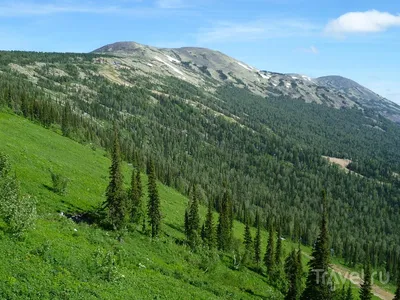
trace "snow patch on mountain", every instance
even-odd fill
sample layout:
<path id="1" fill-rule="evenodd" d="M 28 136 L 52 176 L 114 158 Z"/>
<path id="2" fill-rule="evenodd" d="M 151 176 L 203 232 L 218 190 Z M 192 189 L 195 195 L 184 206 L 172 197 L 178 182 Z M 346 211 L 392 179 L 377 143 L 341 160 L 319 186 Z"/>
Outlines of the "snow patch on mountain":
<path id="1" fill-rule="evenodd" d="M 168 63 L 164 61 L 160 58 L 156 56 L 154 58 L 160 62 L 164 64 L 170 68 L 177 73 L 183 76 L 184 76 L 184 73 L 180 71 L 180 70 Z"/>

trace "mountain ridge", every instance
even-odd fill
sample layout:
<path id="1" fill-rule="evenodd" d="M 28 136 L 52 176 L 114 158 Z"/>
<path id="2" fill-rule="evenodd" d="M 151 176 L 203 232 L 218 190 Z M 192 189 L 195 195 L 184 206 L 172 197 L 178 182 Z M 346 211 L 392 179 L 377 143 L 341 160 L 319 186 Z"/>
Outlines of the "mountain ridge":
<path id="1" fill-rule="evenodd" d="M 200 47 L 160 48 L 141 44 L 134 42 L 125 41 L 109 44 L 101 47 L 91 52 L 98 54 L 112 54 L 117 56 L 120 64 L 129 68 L 133 67 L 150 76 L 155 74 L 165 76 L 173 76 L 206 89 L 215 88 L 223 84 L 232 84 L 239 87 L 248 89 L 255 94 L 265 97 L 286 96 L 295 99 L 322 104 L 337 108 L 347 108 L 356 107 L 362 109 L 372 109 L 393 121 L 400 123 L 400 106 L 352 80 L 339 75 L 329 75 L 316 78 L 312 78 L 303 74 L 289 73 L 288 74 L 258 69 L 218 51 Z M 139 61 L 133 61 L 129 58 L 141 59 Z"/>

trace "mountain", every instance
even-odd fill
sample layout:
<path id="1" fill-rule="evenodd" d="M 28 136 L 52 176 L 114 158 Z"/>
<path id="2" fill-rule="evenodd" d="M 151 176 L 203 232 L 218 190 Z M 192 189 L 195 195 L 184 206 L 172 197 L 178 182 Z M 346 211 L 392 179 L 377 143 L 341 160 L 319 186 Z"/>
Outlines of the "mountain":
<path id="1" fill-rule="evenodd" d="M 315 78 L 315 82 L 322 86 L 335 89 L 340 92 L 346 95 L 353 100 L 362 107 L 378 110 L 384 115 L 393 120 L 400 123 L 400 116 L 396 113 L 400 110 L 400 106 L 390 101 L 357 83 L 352 80 L 339 76 L 324 76 L 324 77 Z"/>
<path id="2" fill-rule="evenodd" d="M 119 42 L 96 49 L 93 53 L 114 55 L 114 59 L 104 62 L 111 63 L 118 68 L 132 68 L 144 75 L 152 77 L 156 75 L 167 76 L 173 76 L 209 90 L 215 89 L 219 86 L 230 83 L 238 87 L 248 89 L 255 94 L 265 97 L 272 97 L 283 96 L 302 100 L 308 103 L 313 102 L 337 108 L 352 107 L 373 109 L 393 121 L 400 122 L 400 106 L 376 94 L 364 87 L 349 79 L 337 76 L 327 76 L 314 79 L 300 74 L 285 74 L 261 70 L 230 57 L 220 52 L 207 49 L 190 47 L 171 49 L 150 47 L 133 42 Z"/>
<path id="3" fill-rule="evenodd" d="M 362 264 L 366 257 L 366 250 L 373 243 L 370 260 L 378 267 L 386 267 L 394 277 L 400 276 L 397 267 L 400 262 L 400 225 L 398 221 L 400 197 L 400 126 L 382 116 L 382 110 L 369 109 L 358 104 L 335 88 L 320 85 L 313 79 L 294 74 L 284 74 L 262 71 L 215 51 L 197 48 L 163 49 L 128 43 L 121 46 L 109 46 L 94 53 L 64 53 L 0 52 L 0 108 L 22 116 L 90 147 L 110 149 L 112 142 L 112 128 L 115 123 L 120 129 L 122 158 L 144 170 L 150 158 L 154 161 L 158 179 L 164 184 L 188 196 L 195 184 L 201 204 L 211 201 L 218 211 L 224 195 L 231 196 L 235 218 L 240 221 L 249 220 L 254 224 L 257 215 L 264 227 L 279 224 L 283 236 L 312 246 L 318 234 L 322 189 L 328 191 L 329 207 L 329 224 L 332 251 L 352 266 Z M 0 143 L 4 151 L 16 152 L 8 146 L 10 138 L 21 139 L 16 155 L 22 159 L 34 150 L 23 145 L 26 139 L 37 140 L 28 132 L 22 138 L 5 128 L 1 132 L 9 137 Z M 93 188 L 88 187 L 83 195 L 77 194 L 70 208 L 71 213 L 79 212 L 85 202 L 91 199 L 90 192 Z M 170 207 L 175 223 L 168 222 L 179 231 L 184 232 L 183 222 L 184 216 Z M 29 176 L 41 180 L 43 170 L 48 170 L 48 165 L 43 164 L 40 173 Z M 61 172 L 69 164 L 65 161 L 53 165 Z M 302 100 L 292 95 L 308 92 L 310 96 Z M 56 205 L 65 199 L 58 198 L 43 203 Z M 35 182 L 32 190 L 49 184 Z M 282 81 L 272 91 L 270 86 L 278 79 Z M 85 184 L 83 175 L 73 181 Z M 33 157 L 29 160 L 42 163 L 43 159 Z M 96 174 L 96 178 L 105 180 L 107 175 Z M 42 200 L 43 191 L 36 189 L 38 197 Z M 88 165 L 98 165 L 89 159 Z M 29 167 L 29 161 L 20 164 Z M 332 163 L 341 163 L 341 169 Z M 173 200 L 167 197 L 167 205 Z"/>

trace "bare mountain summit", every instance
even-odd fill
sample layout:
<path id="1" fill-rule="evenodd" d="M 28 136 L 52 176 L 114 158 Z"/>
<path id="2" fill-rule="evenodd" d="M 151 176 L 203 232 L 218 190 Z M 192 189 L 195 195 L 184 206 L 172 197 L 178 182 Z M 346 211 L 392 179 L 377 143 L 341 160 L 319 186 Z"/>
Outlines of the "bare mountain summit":
<path id="1" fill-rule="evenodd" d="M 337 108 L 356 107 L 363 109 L 372 109 L 393 121 L 400 122 L 400 106 L 378 95 L 350 79 L 338 76 L 327 76 L 314 79 L 302 74 L 286 74 L 261 70 L 230 57 L 220 52 L 204 48 L 187 47 L 171 49 L 167 48 L 159 48 L 143 45 L 133 42 L 119 42 L 102 47 L 92 52 L 114 55 L 103 62 L 114 65 L 113 76 L 102 74 L 119 83 L 123 82 L 120 76 L 121 70 L 130 70 L 138 74 L 157 80 L 157 76 L 173 76 L 201 87 L 212 93 L 219 85 L 232 84 L 239 87 L 248 89 L 254 93 L 265 97 L 276 96 L 285 96 L 295 99 L 322 104 Z"/>

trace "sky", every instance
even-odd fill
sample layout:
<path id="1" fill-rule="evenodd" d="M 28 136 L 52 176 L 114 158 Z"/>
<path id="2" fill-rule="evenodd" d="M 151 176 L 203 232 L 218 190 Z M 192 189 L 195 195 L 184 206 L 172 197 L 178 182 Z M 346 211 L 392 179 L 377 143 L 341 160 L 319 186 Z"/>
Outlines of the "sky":
<path id="1" fill-rule="evenodd" d="M 159 47 L 178 47 L 189 46 L 204 47 L 218 50 L 259 69 L 285 73 L 298 73 L 314 77 L 329 75 L 341 75 L 352 79 L 391 100 L 400 104 L 400 1 L 396 0 L 350 0 L 318 0 L 130 0 L 36 0 L 24 0 L 20 1 L 0 0 L 0 49 L 63 52 L 88 52 L 105 45 L 119 41 L 131 41 Z"/>

